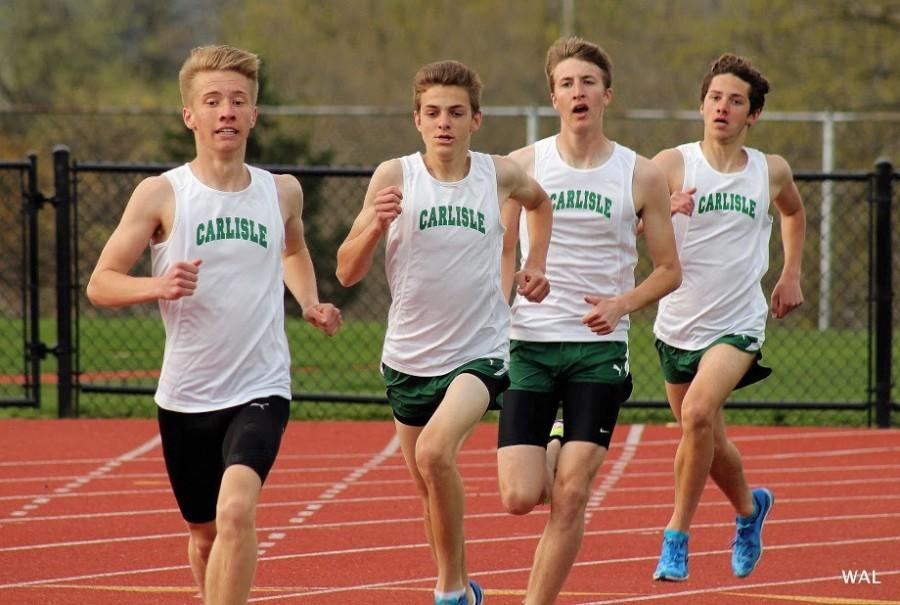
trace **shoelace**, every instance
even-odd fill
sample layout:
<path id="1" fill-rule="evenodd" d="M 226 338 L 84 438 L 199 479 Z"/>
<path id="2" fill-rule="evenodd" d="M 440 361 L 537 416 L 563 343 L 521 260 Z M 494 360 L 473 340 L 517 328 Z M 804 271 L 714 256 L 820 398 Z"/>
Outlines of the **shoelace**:
<path id="1" fill-rule="evenodd" d="M 754 548 L 751 544 L 749 540 L 753 533 L 753 523 L 745 525 L 738 524 L 736 535 L 730 544 L 733 547 L 738 544 L 738 556 L 751 556 Z"/>
<path id="2" fill-rule="evenodd" d="M 673 540 L 666 540 L 667 544 L 665 561 L 668 564 L 680 564 L 686 560 L 686 551 L 684 543 Z"/>

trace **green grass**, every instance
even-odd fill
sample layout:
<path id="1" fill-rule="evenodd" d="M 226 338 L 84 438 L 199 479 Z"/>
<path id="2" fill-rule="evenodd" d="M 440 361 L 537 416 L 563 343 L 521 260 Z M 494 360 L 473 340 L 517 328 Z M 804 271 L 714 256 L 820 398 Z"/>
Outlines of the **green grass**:
<path id="1" fill-rule="evenodd" d="M 863 330 L 830 330 L 796 329 L 770 326 L 765 346 L 763 363 L 776 369 L 774 375 L 762 383 L 737 391 L 731 400 L 743 402 L 864 402 L 867 398 L 867 333 Z M 287 319 L 287 328 L 292 354 L 292 385 L 294 392 L 384 396 L 383 383 L 378 369 L 384 330 L 383 322 L 348 320 L 338 335 L 328 339 L 300 319 Z M 158 370 L 162 359 L 164 332 L 159 317 L 150 312 L 145 316 L 122 316 L 80 319 L 80 364 L 83 384 L 114 387 L 155 387 L 155 376 L 130 374 Z M 664 390 L 649 323 L 636 321 L 632 326 L 630 362 L 636 385 L 631 402 L 664 402 Z M 734 410 L 727 412 L 735 420 L 771 424 L 820 422 L 824 424 L 864 424 L 868 417 L 860 412 L 765 410 Z M 151 397 L 110 393 L 80 393 L 81 416 L 113 417 L 154 415 L 156 409 Z M 387 407 L 378 405 L 302 402 L 293 404 L 295 418 L 391 418 Z M 44 384 L 42 409 L 0 408 L 0 416 L 56 416 L 56 385 Z M 625 407 L 621 421 L 664 422 L 672 419 L 669 410 Z M 22 340 L 20 323 L 0 320 L 0 337 L 11 347 Z M 0 356 L 0 374 L 21 374 L 21 355 Z M 47 320 L 41 324 L 42 340 L 55 342 L 55 323 Z M 5 397 L 21 396 L 21 386 L 3 384 L 0 390 Z M 43 372 L 55 372 L 55 358 L 49 355 L 43 364 Z"/>

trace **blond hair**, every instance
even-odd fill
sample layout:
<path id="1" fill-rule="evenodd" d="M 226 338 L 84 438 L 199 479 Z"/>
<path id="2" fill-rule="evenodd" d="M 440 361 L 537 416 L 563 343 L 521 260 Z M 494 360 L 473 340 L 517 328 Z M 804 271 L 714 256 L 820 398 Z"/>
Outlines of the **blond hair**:
<path id="1" fill-rule="evenodd" d="M 179 75 L 179 87 L 184 106 L 188 106 L 193 81 L 198 73 L 209 71 L 234 71 L 248 78 L 251 82 L 251 92 L 253 103 L 256 103 L 258 92 L 258 77 L 260 62 L 258 55 L 239 49 L 224 45 L 212 45 L 194 48 L 180 70 Z"/>
<path id="2" fill-rule="evenodd" d="M 445 60 L 427 64 L 419 69 L 414 78 L 414 104 L 416 112 L 420 110 L 421 100 L 421 95 L 430 88 L 434 86 L 457 86 L 465 89 L 468 93 L 471 107 L 473 114 L 478 113 L 480 109 L 481 92 L 483 87 L 480 78 L 476 72 L 459 61 L 451 60 Z"/>

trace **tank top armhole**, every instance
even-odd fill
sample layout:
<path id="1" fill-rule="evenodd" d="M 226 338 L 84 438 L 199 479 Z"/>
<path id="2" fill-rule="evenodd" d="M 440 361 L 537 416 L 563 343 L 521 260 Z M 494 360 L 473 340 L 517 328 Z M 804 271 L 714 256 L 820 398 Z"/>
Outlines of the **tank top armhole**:
<path id="1" fill-rule="evenodd" d="M 549 154 L 549 150 L 551 146 L 555 149 L 556 135 L 536 141 L 533 145 L 533 161 L 532 172 L 534 180 L 540 183 L 543 176 L 541 168 L 545 163 L 546 158 Z"/>
<path id="2" fill-rule="evenodd" d="M 625 187 L 625 199 L 630 201 L 630 206 L 633 219 L 636 225 L 638 218 L 638 213 L 635 204 L 635 200 L 633 190 L 634 181 L 637 164 L 637 155 L 635 151 L 617 144 L 616 145 L 616 153 L 622 153 L 626 172 L 628 173 L 623 180 Z"/>
<path id="3" fill-rule="evenodd" d="M 277 183 L 275 179 L 275 175 L 270 171 L 248 165 L 246 165 L 251 175 L 251 183 L 259 183 L 269 194 L 274 203 L 273 216 L 275 223 L 279 225 L 282 253 L 286 248 L 286 236 L 284 222 L 284 218 L 282 214 Z"/>
<path id="4" fill-rule="evenodd" d="M 402 192 L 405 192 L 408 188 L 408 179 L 413 169 L 412 160 L 413 156 L 403 156 L 399 158 L 399 160 L 401 171 L 401 184 Z"/>
<path id="5" fill-rule="evenodd" d="M 183 175 L 178 173 L 185 171 L 186 164 L 182 166 L 164 173 L 161 176 L 165 177 L 172 189 L 172 224 L 171 229 L 166 239 L 162 241 L 153 243 L 152 238 L 148 246 L 153 250 L 161 251 L 166 249 L 173 238 L 179 235 L 182 229 L 179 228 L 181 215 L 181 205 L 179 202 L 179 190 L 184 188 L 185 182 Z"/>
<path id="6" fill-rule="evenodd" d="M 759 150 L 752 148 L 745 148 L 752 161 L 758 164 L 762 182 L 765 183 L 766 201 L 766 212 L 765 214 L 770 222 L 774 220 L 772 212 L 773 202 L 773 198 L 771 190 L 771 184 L 769 167 L 767 158 L 765 153 Z"/>
<path id="7" fill-rule="evenodd" d="M 694 167 L 699 160 L 696 154 L 702 154 L 698 142 L 681 144 L 675 148 L 681 153 L 682 165 L 682 175 L 681 182 L 677 190 L 682 191 L 686 190 L 689 182 L 693 183 L 693 175 Z M 689 170 L 692 174 L 691 180 L 689 179 Z"/>
<path id="8" fill-rule="evenodd" d="M 500 199 L 500 189 L 498 173 L 493 155 L 489 154 L 482 154 L 472 151 L 473 157 L 480 157 L 484 159 L 476 161 L 483 163 L 485 170 L 492 180 L 493 184 L 493 189 L 498 215 L 498 222 L 502 225 L 502 221 L 500 217 L 502 209 L 502 206 L 505 201 Z"/>

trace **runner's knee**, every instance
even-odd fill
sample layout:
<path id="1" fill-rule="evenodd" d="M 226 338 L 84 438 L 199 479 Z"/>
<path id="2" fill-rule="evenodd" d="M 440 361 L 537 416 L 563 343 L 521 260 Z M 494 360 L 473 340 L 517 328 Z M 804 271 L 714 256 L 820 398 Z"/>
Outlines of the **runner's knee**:
<path id="1" fill-rule="evenodd" d="M 532 511 L 541 501 L 541 497 L 543 493 L 543 487 L 539 485 L 537 491 L 530 486 L 517 484 L 515 485 L 501 485 L 501 500 L 504 507 L 507 512 L 514 515 L 524 515 Z"/>
<path id="2" fill-rule="evenodd" d="M 217 505 L 216 524 L 218 534 L 226 537 L 233 537 L 247 531 L 253 531 L 255 523 L 255 507 L 249 499 L 237 495 L 224 499 Z"/>
<path id="3" fill-rule="evenodd" d="M 454 471 L 454 459 L 453 452 L 449 451 L 452 448 L 439 447 L 434 444 L 426 443 L 420 439 L 416 446 L 415 460 L 418 471 L 426 483 L 434 483 L 439 481 Z"/>
<path id="4" fill-rule="evenodd" d="M 686 404 L 682 406 L 681 415 L 681 423 L 683 431 L 687 433 L 703 432 L 712 431 L 716 415 L 715 411 L 706 406 L 700 405 L 690 405 Z"/>
<path id="5" fill-rule="evenodd" d="M 204 561 L 208 560 L 210 552 L 216 536 L 216 532 L 215 523 L 206 523 L 204 524 L 189 524 L 190 530 L 190 547 L 196 551 Z"/>
<path id="6" fill-rule="evenodd" d="M 586 483 L 582 478 L 558 476 L 553 487 L 552 500 L 552 513 L 555 518 L 565 524 L 573 523 L 583 516 L 590 493 L 590 482 Z"/>

